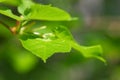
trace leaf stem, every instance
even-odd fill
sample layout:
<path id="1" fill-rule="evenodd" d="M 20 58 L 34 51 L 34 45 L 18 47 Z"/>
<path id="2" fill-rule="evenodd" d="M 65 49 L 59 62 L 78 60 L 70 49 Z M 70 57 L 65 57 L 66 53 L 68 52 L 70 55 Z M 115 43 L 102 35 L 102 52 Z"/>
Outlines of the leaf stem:
<path id="1" fill-rule="evenodd" d="M 21 26 L 20 25 L 21 22 L 20 21 L 16 21 L 16 26 L 15 24 L 16 30 L 17 31 L 19 31 Z"/>
<path id="2" fill-rule="evenodd" d="M 26 25 L 26 26 L 25 30 L 28 31 L 29 31 L 29 29 L 36 23 L 34 22 L 29 23 L 31 24 Z"/>
<path id="3" fill-rule="evenodd" d="M 9 26 L 5 23 L 1 21 L 0 20 L 0 24 L 1 24 L 5 27 L 12 33 L 14 33 L 10 27 L 11 26 Z"/>
<path id="4" fill-rule="evenodd" d="M 8 29 L 11 33 L 15 35 L 18 31 L 19 33 L 20 27 L 21 22 L 20 21 L 16 21 L 16 22 L 15 26 L 11 27 L 5 23 L 1 21 L 0 20 L 0 24 L 1 24 Z"/>

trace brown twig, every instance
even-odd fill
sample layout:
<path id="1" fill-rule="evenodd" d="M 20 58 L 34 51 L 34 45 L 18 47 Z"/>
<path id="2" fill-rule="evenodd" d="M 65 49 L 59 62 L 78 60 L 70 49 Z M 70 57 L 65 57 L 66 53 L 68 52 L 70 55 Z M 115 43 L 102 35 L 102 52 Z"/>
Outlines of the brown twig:
<path id="1" fill-rule="evenodd" d="M 16 25 L 12 27 L 9 26 L 5 23 L 1 21 L 0 20 L 0 24 L 1 24 L 9 30 L 12 34 L 16 34 L 17 30 L 19 27 L 20 26 L 20 22 L 18 21 L 16 21 Z"/>
<path id="2" fill-rule="evenodd" d="M 16 32 L 19 31 L 20 27 L 20 21 L 16 21 L 16 24 L 13 28 L 12 26 L 12 30 L 14 33 L 14 34 L 18 33 Z"/>

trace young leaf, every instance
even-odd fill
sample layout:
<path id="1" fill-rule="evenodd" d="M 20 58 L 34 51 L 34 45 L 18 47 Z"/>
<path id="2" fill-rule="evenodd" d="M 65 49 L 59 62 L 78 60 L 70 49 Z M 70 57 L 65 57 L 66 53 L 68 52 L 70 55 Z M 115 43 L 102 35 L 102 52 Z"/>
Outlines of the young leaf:
<path id="1" fill-rule="evenodd" d="M 35 38 L 37 39 L 33 39 L 21 40 L 23 39 L 19 40 L 22 42 L 23 47 L 30 51 L 34 54 L 41 58 L 42 58 L 43 61 L 46 62 L 46 59 L 51 56 L 55 53 L 62 52 L 70 52 L 71 48 L 70 44 L 66 41 L 64 40 L 59 39 L 48 41 L 50 40 L 39 39 L 41 38 Z"/>
<path id="2" fill-rule="evenodd" d="M 17 6 L 21 4 L 21 0 L 4 0 L 3 4 L 4 3 L 8 5 Z"/>
<path id="3" fill-rule="evenodd" d="M 70 46 L 69 41 L 64 38 L 61 38 L 57 36 L 59 34 L 55 32 L 54 31 L 53 29 L 57 30 L 55 28 L 55 26 L 51 26 L 47 25 L 46 26 L 42 26 L 38 29 L 33 31 L 36 31 L 32 33 L 34 34 L 30 33 L 26 33 L 26 34 L 24 33 L 21 38 L 20 40 L 22 43 L 23 47 L 30 51 L 34 54 L 41 58 L 43 58 L 41 59 L 45 62 L 47 61 L 45 60 L 54 54 L 60 52 L 64 53 L 66 52 L 70 52 L 71 48 L 71 44 Z"/>
<path id="4" fill-rule="evenodd" d="M 27 11 L 28 10 L 29 10 L 34 3 L 30 0 L 20 0 L 22 1 L 21 5 L 18 6 L 18 12 L 25 16 L 25 15 Z"/>
<path id="5" fill-rule="evenodd" d="M 58 8 L 54 7 L 52 7 L 49 5 L 33 4 L 35 3 L 30 2 L 30 5 L 25 5 L 27 6 L 23 5 L 19 6 L 18 11 L 22 14 L 24 15 L 25 19 L 29 20 L 30 19 L 36 20 L 40 20 L 55 21 L 60 21 L 67 20 L 71 20 L 71 19 L 70 15 L 66 12 Z"/>
<path id="6" fill-rule="evenodd" d="M 55 28 L 54 31 L 57 37 L 63 39 L 67 40 L 68 41 L 73 41 L 74 40 L 70 32 L 66 27 L 62 26 L 59 26 Z"/>
<path id="7" fill-rule="evenodd" d="M 20 21 L 21 19 L 21 18 L 13 14 L 11 10 L 7 8 L 3 7 L 0 7 L 0 13 L 4 15 L 14 19 Z"/>
<path id="8" fill-rule="evenodd" d="M 69 41 L 69 42 L 73 48 L 79 51 L 84 57 L 89 58 L 96 58 L 104 62 L 105 63 L 106 63 L 105 59 L 102 58 L 102 49 L 100 45 L 94 46 L 85 47 L 87 46 L 81 46 L 75 42 L 72 36 L 69 31 L 68 29 L 67 31 L 67 28 L 63 26 L 61 26 L 57 28 L 59 29 L 55 32 L 57 32 L 57 36 L 62 39 L 63 38 L 68 41 Z"/>
<path id="9" fill-rule="evenodd" d="M 82 53 L 83 56 L 87 58 L 96 58 L 104 62 L 105 64 L 106 62 L 105 60 L 102 56 L 102 49 L 100 45 L 92 46 L 87 47 L 85 46 L 81 46 L 79 45 L 75 42 L 71 42 L 72 47 L 77 50 L 81 52 L 79 53 Z"/>
<path id="10" fill-rule="evenodd" d="M 45 60 L 56 52 L 69 52 L 71 48 L 72 47 L 77 50 L 81 53 L 82 53 L 84 57 L 89 58 L 87 57 L 92 58 L 90 57 L 94 58 L 93 57 L 98 59 L 104 62 L 106 61 L 102 58 L 102 50 L 100 46 L 93 46 L 89 47 L 81 46 L 75 42 L 71 34 L 67 28 L 63 26 L 57 25 L 57 23 L 55 27 L 55 25 L 51 23 L 52 24 L 48 23 L 50 24 L 46 24 L 47 27 L 44 26 L 34 31 L 38 32 L 36 33 L 39 34 L 38 33 L 42 35 L 39 35 L 36 36 L 32 34 L 30 35 L 29 33 L 27 38 L 27 34 L 26 36 L 23 37 L 25 38 L 21 38 L 21 41 L 24 47 L 33 53 L 41 58 L 45 61 L 47 61 Z M 47 35 L 47 37 L 44 37 L 45 36 L 43 35 L 48 33 L 51 33 L 56 36 L 51 37 Z M 41 38 L 39 37 L 41 36 Z M 43 36 L 43 39 L 42 37 Z"/>

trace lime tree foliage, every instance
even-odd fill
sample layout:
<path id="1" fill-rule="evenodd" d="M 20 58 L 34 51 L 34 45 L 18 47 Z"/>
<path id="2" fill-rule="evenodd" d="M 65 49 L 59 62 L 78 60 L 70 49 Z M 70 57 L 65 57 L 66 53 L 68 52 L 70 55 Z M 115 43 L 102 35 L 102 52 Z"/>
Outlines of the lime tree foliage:
<path id="1" fill-rule="evenodd" d="M 71 17 L 67 12 L 56 7 L 54 7 L 50 5 L 46 5 L 35 3 L 30 0 L 21 0 L 19 4 L 15 7 L 17 7 L 17 10 L 20 15 L 13 14 L 11 9 L 9 7 L 1 6 L 0 7 L 0 14 L 1 14 L 8 17 L 13 19 L 16 20 L 16 26 L 12 27 L 12 28 L 1 22 L 2 24 L 10 30 L 12 34 L 17 36 L 18 39 L 26 50 L 30 51 L 30 52 L 39 57 L 45 62 L 46 62 L 46 60 L 54 54 L 57 53 L 67 53 L 71 51 L 71 48 L 75 48 L 74 49 L 79 51 L 84 57 L 88 58 L 93 57 L 105 62 L 105 61 L 102 57 L 102 50 L 100 45 L 92 46 L 88 47 L 79 45 L 74 39 L 67 27 L 57 22 L 61 21 L 65 21 L 70 22 L 75 19 Z M 0 0 L 1 4 L 9 3 L 9 0 Z"/>

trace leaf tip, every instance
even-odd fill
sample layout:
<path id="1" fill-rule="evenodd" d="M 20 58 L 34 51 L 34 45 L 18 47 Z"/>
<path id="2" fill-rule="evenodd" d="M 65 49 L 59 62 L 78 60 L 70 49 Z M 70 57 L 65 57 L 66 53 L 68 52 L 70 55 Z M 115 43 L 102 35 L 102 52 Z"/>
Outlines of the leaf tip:
<path id="1" fill-rule="evenodd" d="M 42 59 L 44 63 L 46 63 L 46 59 Z"/>
<path id="2" fill-rule="evenodd" d="M 107 65 L 107 61 L 102 57 L 98 57 L 96 56 L 95 58 L 101 61 L 106 65 Z"/>

